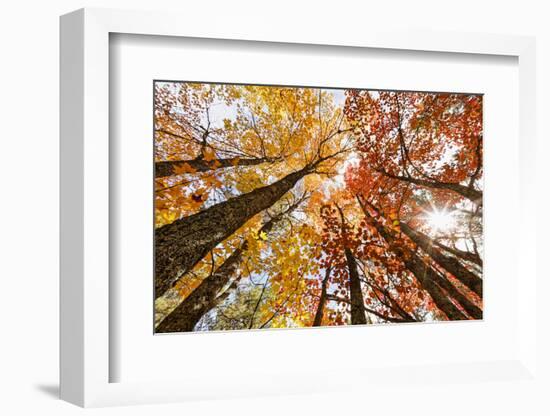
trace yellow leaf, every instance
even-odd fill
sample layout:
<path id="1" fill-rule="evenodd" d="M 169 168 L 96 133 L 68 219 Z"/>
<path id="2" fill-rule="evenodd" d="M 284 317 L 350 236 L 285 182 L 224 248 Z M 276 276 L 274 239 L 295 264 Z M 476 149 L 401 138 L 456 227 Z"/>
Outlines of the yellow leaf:
<path id="1" fill-rule="evenodd" d="M 254 235 L 254 238 L 257 240 L 267 241 L 267 233 L 263 231 L 260 231 L 258 234 Z"/>
<path id="2" fill-rule="evenodd" d="M 196 171 L 196 169 L 192 167 L 189 163 L 184 163 L 180 165 L 176 165 L 174 168 L 174 171 L 176 175 L 190 173 L 195 173 Z"/>
<path id="3" fill-rule="evenodd" d="M 214 169 L 216 169 L 223 165 L 216 159 L 214 159 L 214 161 L 209 165 Z"/>
<path id="4" fill-rule="evenodd" d="M 214 150 L 210 148 L 206 148 L 203 154 L 203 160 L 207 161 L 208 162 L 214 161 L 216 158 L 216 156 Z"/>

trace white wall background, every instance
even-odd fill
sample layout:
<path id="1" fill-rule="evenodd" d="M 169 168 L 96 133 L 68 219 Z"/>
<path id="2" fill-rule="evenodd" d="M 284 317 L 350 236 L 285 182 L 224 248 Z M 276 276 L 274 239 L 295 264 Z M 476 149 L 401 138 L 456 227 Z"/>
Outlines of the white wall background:
<path id="1" fill-rule="evenodd" d="M 83 410 L 57 400 L 58 354 L 58 123 L 58 16 L 81 7 L 105 7 L 183 11 L 192 19 L 202 19 L 207 26 L 210 13 L 222 14 L 228 18 L 244 13 L 252 18 L 276 20 L 282 27 L 310 20 L 325 26 L 328 33 L 344 25 L 382 25 L 387 20 L 407 27 L 426 27 L 440 30 L 537 35 L 538 75 L 539 188 L 541 192 L 539 211 L 533 213 L 533 226 L 539 228 L 540 266 L 545 258 L 548 245 L 540 236 L 549 232 L 546 209 L 550 190 L 546 166 L 549 149 L 546 118 L 550 111 L 550 105 L 545 98 L 550 91 L 550 29 L 545 1 L 493 1 L 463 0 L 454 2 L 397 0 L 372 2 L 348 0 L 304 2 L 280 0 L 268 2 L 250 1 L 91 0 L 85 1 L 53 0 L 21 0 L 2 3 L 0 14 L 0 90 L 1 148 L 0 177 L 2 182 L 0 269 L 0 307 L 3 331 L 0 346 L 0 413 L 7 415 L 32 414 L 78 415 Z M 367 391 L 360 397 L 339 393 L 328 396 L 288 397 L 140 407 L 92 410 L 98 415 L 143 415 L 153 413 L 201 415 L 206 414 L 299 414 L 338 415 L 353 412 L 357 414 L 461 414 L 548 414 L 550 406 L 542 389 L 533 390 L 531 385 L 510 385 L 504 382 L 490 387 L 492 400 L 467 385 L 437 386 L 426 392 L 413 391 L 410 395 L 394 397 L 389 389 L 386 395 L 370 398 Z M 539 322 L 541 345 L 538 364 L 546 376 L 550 374 L 547 355 L 550 350 L 547 322 Z M 543 310 L 549 283 L 538 288 L 540 317 L 548 316 Z"/>

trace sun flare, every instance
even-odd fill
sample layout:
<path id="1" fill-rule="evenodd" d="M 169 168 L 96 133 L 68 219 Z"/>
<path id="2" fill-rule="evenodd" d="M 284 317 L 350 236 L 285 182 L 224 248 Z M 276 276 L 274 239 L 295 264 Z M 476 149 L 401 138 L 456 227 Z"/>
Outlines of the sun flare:
<path id="1" fill-rule="evenodd" d="M 435 209 L 431 212 L 427 213 L 426 218 L 427 223 L 431 230 L 435 232 L 446 232 L 451 230 L 455 227 L 456 223 L 455 219 L 452 213 L 444 209 L 440 210 Z"/>
<path id="2" fill-rule="evenodd" d="M 249 330 L 483 319 L 483 212 L 479 201 L 483 193 L 483 96 L 473 94 L 304 87 L 174 81 L 155 81 L 151 110 L 153 129 L 154 196 L 154 220 L 144 223 L 154 235 L 154 333 L 170 333 Z"/>

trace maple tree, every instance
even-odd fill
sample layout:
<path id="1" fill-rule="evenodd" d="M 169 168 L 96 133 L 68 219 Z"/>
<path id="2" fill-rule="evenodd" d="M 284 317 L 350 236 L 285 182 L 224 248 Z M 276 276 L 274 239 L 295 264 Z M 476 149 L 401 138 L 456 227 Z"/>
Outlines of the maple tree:
<path id="1" fill-rule="evenodd" d="M 155 89 L 155 287 L 156 332 L 163 332 L 369 324 L 476 319 L 482 319 L 483 246 L 482 231 L 483 187 L 482 96 L 476 95 L 281 87 L 168 82 L 156 82 Z"/>

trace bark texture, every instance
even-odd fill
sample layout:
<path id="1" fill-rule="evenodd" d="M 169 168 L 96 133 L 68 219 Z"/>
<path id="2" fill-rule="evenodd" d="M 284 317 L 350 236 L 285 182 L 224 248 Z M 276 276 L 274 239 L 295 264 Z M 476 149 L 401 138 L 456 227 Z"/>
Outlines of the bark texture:
<path id="1" fill-rule="evenodd" d="M 218 244 L 230 236 L 256 214 L 270 207 L 295 185 L 299 180 L 310 172 L 310 168 L 306 167 L 289 175 L 270 185 L 259 188 L 246 194 L 235 197 L 192 215 L 178 220 L 159 228 L 155 232 L 155 298 L 162 296 L 174 283 L 181 276 L 188 272 Z"/>
<path id="2" fill-rule="evenodd" d="M 348 269 L 350 281 L 350 290 L 351 312 L 351 325 L 366 324 L 367 322 L 365 312 L 363 295 L 355 258 L 349 248 L 345 248 L 345 253 Z"/>
<path id="3" fill-rule="evenodd" d="M 481 309 L 477 306 L 463 293 L 450 281 L 446 277 L 431 268 L 429 269 L 436 274 L 430 274 L 430 278 L 434 280 L 440 287 L 446 291 L 448 295 L 457 301 L 462 308 L 466 311 L 468 315 L 475 319 L 483 319 L 483 313 Z"/>
<path id="4" fill-rule="evenodd" d="M 405 265 L 415 276 L 425 290 L 429 293 L 437 307 L 451 320 L 465 320 L 469 318 L 453 303 L 442 289 L 437 282 L 441 282 L 440 275 L 425 263 L 416 255 L 413 255 L 404 261 Z"/>
<path id="5" fill-rule="evenodd" d="M 212 309 L 217 303 L 216 301 L 218 293 L 227 285 L 241 262 L 243 252 L 246 250 L 246 241 L 242 246 L 235 250 L 214 273 L 202 281 L 198 287 L 165 318 L 159 324 L 156 329 L 157 333 L 180 332 L 185 332 L 192 331 L 202 316 Z"/>
<path id="6" fill-rule="evenodd" d="M 483 197 L 483 193 L 471 187 L 455 183 L 449 183 L 416 178 L 409 176 L 394 175 L 384 171 L 380 171 L 386 176 L 390 178 L 399 180 L 430 188 L 439 189 L 445 189 L 453 191 L 477 204 L 481 204 Z"/>
<path id="7" fill-rule="evenodd" d="M 325 276 L 322 282 L 321 293 L 318 306 L 316 312 L 312 326 L 321 326 L 323 317 L 324 309 L 325 304 L 327 299 L 327 290 L 328 280 L 330 276 L 331 269 L 327 268 L 325 272 Z"/>
<path id="8" fill-rule="evenodd" d="M 344 247 L 344 252 L 349 275 L 350 291 L 351 321 L 351 325 L 362 324 L 366 324 L 367 322 L 365 311 L 365 306 L 362 291 L 361 284 L 358 273 L 356 260 L 350 248 L 345 246 Z M 336 207 L 339 212 L 341 223 L 341 228 L 342 238 L 346 233 L 346 220 L 342 210 L 337 204 Z"/>
<path id="9" fill-rule="evenodd" d="M 410 239 L 433 259 L 437 264 L 450 273 L 480 297 L 482 297 L 482 279 L 462 265 L 459 261 L 454 258 L 445 255 L 435 248 L 432 240 L 426 235 L 413 229 L 405 223 L 400 223 L 400 228 Z"/>
<path id="10" fill-rule="evenodd" d="M 242 158 L 235 157 L 231 158 L 226 158 L 210 160 L 208 161 L 202 158 L 198 158 L 189 160 L 167 161 L 160 161 L 155 163 L 155 177 L 159 178 L 166 177 L 176 174 L 178 169 L 182 169 L 187 166 L 193 169 L 197 172 L 203 172 L 222 168 L 226 168 L 236 166 L 252 166 L 262 164 L 271 160 L 267 158 Z"/>
<path id="11" fill-rule="evenodd" d="M 213 308 L 222 303 L 236 285 L 238 279 L 234 279 L 230 287 L 223 294 L 219 295 L 220 291 L 229 284 L 231 280 L 235 277 L 236 271 L 240 265 L 244 254 L 248 249 L 248 242 L 244 241 L 219 267 L 214 273 L 202 281 L 196 289 L 186 298 L 169 314 L 164 318 L 156 329 L 156 332 L 185 332 L 192 331 L 201 318 Z M 268 234 L 279 221 L 287 214 L 297 208 L 301 201 L 298 201 L 286 210 L 270 218 L 260 229 L 259 233 L 264 232 Z"/>
<path id="12" fill-rule="evenodd" d="M 438 242 L 434 242 L 435 245 L 441 249 L 455 256 L 464 260 L 475 264 L 483 268 L 483 261 L 478 254 L 472 253 L 465 251 L 446 246 Z"/>

